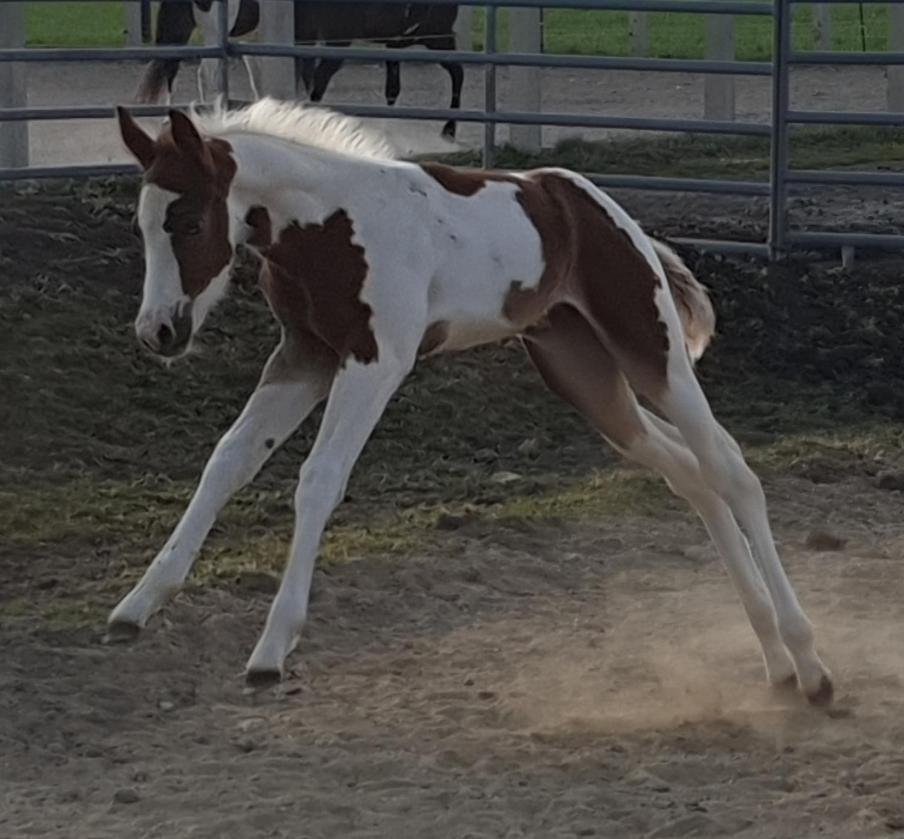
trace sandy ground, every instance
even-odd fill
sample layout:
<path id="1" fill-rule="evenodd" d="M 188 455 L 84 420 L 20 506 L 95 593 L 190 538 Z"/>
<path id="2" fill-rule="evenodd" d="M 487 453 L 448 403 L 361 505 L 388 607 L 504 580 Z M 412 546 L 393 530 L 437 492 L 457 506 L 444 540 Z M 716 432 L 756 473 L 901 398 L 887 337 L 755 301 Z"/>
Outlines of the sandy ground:
<path id="1" fill-rule="evenodd" d="M 819 475 L 790 470 L 766 483 L 782 553 L 803 602 L 818 626 L 821 650 L 836 676 L 837 703 L 827 712 L 767 690 L 752 633 L 700 526 L 676 502 L 654 503 L 655 512 L 533 521 L 529 515 L 492 521 L 482 515 L 401 555 L 363 552 L 317 571 L 311 616 L 289 680 L 277 690 L 247 691 L 240 670 L 265 617 L 274 578 L 264 574 L 185 592 L 133 646 L 105 646 L 100 620 L 55 622 L 0 613 L 0 837 L 182 839 L 317 838 L 718 837 L 781 839 L 880 837 L 904 832 L 904 584 L 900 493 L 877 488 L 874 472 L 829 453 Z M 0 259 L 5 284 L 0 295 L 0 372 L 9 401 L 0 399 L 2 499 L 47 491 L 44 509 L 22 504 L 20 517 L 57 518 L 77 530 L 79 501 L 52 494 L 73 485 L 91 499 L 119 477 L 137 507 L 125 514 L 92 507 L 98 530 L 66 543 L 0 541 L 0 603 L 62 601 L 94 585 L 106 609 L 124 590 L 183 506 L 165 482 L 190 479 L 257 373 L 247 344 L 270 334 L 246 327 L 250 303 L 211 327 L 210 353 L 167 375 L 150 367 L 128 335 L 137 295 L 138 247 L 128 232 L 129 209 L 88 188 L 71 218 L 61 191 L 0 196 Z M 734 287 L 714 288 L 724 332 L 704 365 L 704 379 L 721 387 L 751 385 L 749 402 L 734 394 L 732 421 L 776 436 L 778 409 L 766 405 L 772 374 L 790 402 L 808 375 L 852 410 L 866 404 L 855 391 L 868 380 L 870 402 L 887 403 L 893 423 L 901 419 L 898 274 L 886 270 L 881 283 L 798 265 L 785 278 L 752 269 Z M 354 483 L 390 508 L 427 481 L 452 486 L 463 451 L 468 462 L 497 439 L 507 469 L 523 437 L 504 422 L 514 414 L 530 428 L 541 412 L 509 362 L 490 368 L 485 355 L 456 360 L 455 378 L 429 399 L 413 387 L 398 400 Z M 538 461 L 558 482 L 613 462 L 565 412 L 549 416 Z M 686 233 L 689 222 L 711 236 L 727 225 L 763 223 L 710 205 L 635 199 L 631 209 L 661 230 Z M 836 85 L 833 92 L 860 108 L 880 107 L 881 79 L 864 75 L 862 85 Z M 675 91 L 654 85 L 643 108 L 678 114 Z M 71 142 L 102 158 L 115 138 L 92 126 L 91 146 L 71 128 Z M 254 524 L 283 538 L 290 517 L 284 502 Z M 805 540 L 817 528 L 842 538 L 839 551 L 812 551 Z M 583 100 L 617 112 L 614 86 L 584 89 Z M 448 429 L 465 393 L 482 416 Z M 39 367 L 28 369 L 10 337 L 25 334 Z M 224 526 L 218 549 L 242 542 L 239 518 Z M 814 405 L 813 428 L 839 413 L 830 399 Z M 297 459 L 279 466 L 281 490 L 289 497 Z M 753 89 L 741 105 L 759 119 L 767 102 Z M 147 509 L 159 511 L 145 533 L 129 525 Z M 513 400 L 497 423 L 495 387 Z M 420 67 L 412 75 L 441 81 L 441 70 Z M 106 73 L 124 95 L 134 80 Z M 72 98 L 56 81 L 41 95 Z M 403 96 L 421 96 L 406 70 Z M 494 486 L 495 500 L 522 490 Z M 191 456 L 156 458 L 179 446 Z M 880 196 L 868 212 L 889 213 Z M 806 293 L 783 296 L 790 282 Z M 162 435 L 148 418 L 172 426 Z M 814 98 L 826 82 L 813 75 Z M 241 377 L 223 371 L 242 362 Z M 354 70 L 335 80 L 352 85 Z"/>
<path id="2" fill-rule="evenodd" d="M 134 647 L 105 647 L 93 631 L 73 637 L 2 635 L 0 834 L 5 836 L 108 837 L 502 837 L 873 837 L 904 830 L 904 726 L 900 499 L 850 478 L 829 486 L 788 478 L 769 487 L 787 565 L 819 629 L 822 649 L 837 678 L 838 701 L 828 714 L 766 690 L 752 633 L 700 529 L 677 505 L 655 520 L 630 518 L 556 527 L 473 523 L 449 535 L 442 549 L 399 564 L 369 559 L 318 573 L 312 615 L 290 680 L 279 690 L 257 693 L 243 689 L 238 670 L 264 616 L 266 597 L 219 590 L 182 596 Z M 849 542 L 843 552 L 812 553 L 801 542 L 811 527 L 828 525 Z"/>
<path id="3" fill-rule="evenodd" d="M 238 291 L 208 328 L 209 351 L 169 372 L 139 354 L 130 331 L 140 285 L 140 247 L 127 228 L 134 196 L 111 197 L 94 185 L 47 187 L 0 195 L 0 232 L 13 232 L 0 252 L 0 389 L 7 395 L 0 408 L 0 836 L 87 839 L 417 838 L 734 836 L 761 839 L 880 837 L 904 831 L 904 646 L 901 497 L 877 485 L 876 470 L 900 465 L 900 438 L 866 457 L 826 445 L 816 459 L 786 456 L 766 484 L 782 552 L 837 680 L 837 704 L 827 712 L 767 690 L 752 633 L 701 528 L 679 503 L 625 471 L 630 503 L 617 503 L 619 479 L 602 487 L 619 511 L 577 515 L 569 508 L 569 483 L 594 471 L 611 477 L 614 461 L 582 423 L 544 392 L 518 353 L 475 353 L 425 365 L 391 407 L 362 460 L 337 519 L 367 526 L 420 505 L 475 505 L 476 512 L 399 550 L 349 547 L 349 562 L 320 563 L 309 622 L 286 684 L 261 693 L 245 689 L 240 671 L 262 625 L 291 526 L 292 482 L 311 432 L 226 511 L 202 563 L 209 582 L 219 566 L 242 559 L 265 564 L 266 573 L 233 573 L 183 592 L 132 647 L 103 645 L 103 617 L 173 526 L 212 442 L 235 414 L 273 338 L 263 303 Z M 769 271 L 707 258 L 692 264 L 713 288 L 722 326 L 701 374 L 730 428 L 747 429 L 751 441 L 830 429 L 849 437 L 867 420 L 898 429 L 904 408 L 900 353 L 900 265 L 864 263 L 851 275 L 829 266 L 794 264 Z M 674 206 L 636 203 L 643 218 L 665 228 L 689 222 Z M 531 502 L 564 489 L 562 515 L 531 515 Z M 805 540 L 816 528 L 838 536 L 838 551 L 812 551 Z M 514 484 L 494 482 L 499 469 L 524 473 Z M 522 498 L 521 512 L 497 513 L 508 499 Z"/>
<path id="4" fill-rule="evenodd" d="M 542 72 L 543 112 L 646 117 L 702 119 L 703 113 L 703 76 L 693 74 L 553 70 Z M 29 70 L 29 105 L 109 105 L 127 103 L 133 99 L 141 71 L 140 64 L 70 64 L 33 66 Z M 792 76 L 792 107 L 862 111 L 885 111 L 885 68 L 828 68 L 797 69 Z M 35 165 L 53 165 L 62 163 L 128 161 L 115 130 L 101 121 L 35 122 L 31 124 L 31 159 Z M 394 120 L 376 120 L 405 153 L 436 154 L 482 145 L 483 129 L 479 124 L 461 124 L 458 145 L 449 144 L 440 137 L 441 124 Z M 324 104 L 349 103 L 383 104 L 384 71 L 379 65 L 346 65 L 333 79 Z M 446 106 L 450 91 L 448 75 L 436 65 L 404 65 L 400 105 L 431 107 Z M 764 123 L 770 121 L 770 79 L 737 78 L 736 103 L 738 120 Z M 481 68 L 466 68 L 462 107 L 469 109 L 483 109 L 483 77 Z M 579 136 L 592 139 L 626 133 L 599 130 L 544 127 L 542 141 L 549 146 L 566 137 Z M 189 101 L 197 97 L 194 67 L 184 67 L 177 80 L 176 100 Z M 515 108 L 511 98 L 511 70 L 501 67 L 498 76 L 498 108 Z M 233 96 L 248 97 L 247 81 L 243 68 L 236 64 L 231 75 Z M 509 140 L 508 126 L 498 127 L 499 143 Z"/>

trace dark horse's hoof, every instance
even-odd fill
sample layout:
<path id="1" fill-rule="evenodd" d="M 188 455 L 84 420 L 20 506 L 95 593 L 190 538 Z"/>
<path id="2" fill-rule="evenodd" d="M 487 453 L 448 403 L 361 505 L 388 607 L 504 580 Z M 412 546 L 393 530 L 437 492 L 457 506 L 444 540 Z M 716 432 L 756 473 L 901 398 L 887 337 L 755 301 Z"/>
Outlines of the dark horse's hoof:
<path id="1" fill-rule="evenodd" d="M 454 140 L 456 135 L 456 129 L 457 127 L 455 121 L 447 121 L 442 130 L 441 135 L 445 138 L 450 140 Z"/>

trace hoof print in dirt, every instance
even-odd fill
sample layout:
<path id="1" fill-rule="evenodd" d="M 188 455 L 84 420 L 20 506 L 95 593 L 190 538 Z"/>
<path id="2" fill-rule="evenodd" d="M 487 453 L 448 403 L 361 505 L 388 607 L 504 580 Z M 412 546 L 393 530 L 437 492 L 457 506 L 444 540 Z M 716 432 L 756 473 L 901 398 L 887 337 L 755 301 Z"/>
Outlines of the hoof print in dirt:
<path id="1" fill-rule="evenodd" d="M 806 538 L 805 545 L 809 550 L 821 552 L 834 552 L 842 550 L 847 544 L 847 540 L 834 534 L 824 530 L 814 530 Z"/>
<path id="2" fill-rule="evenodd" d="M 107 630 L 102 639 L 104 644 L 126 644 L 134 642 L 141 635 L 141 627 L 135 624 L 117 621 L 108 625 Z"/>
<path id="3" fill-rule="evenodd" d="M 900 491 L 904 490 L 904 472 L 898 471 L 883 471 L 877 477 L 877 485 L 879 489 L 890 491 Z"/>
<path id="4" fill-rule="evenodd" d="M 113 796 L 113 801 L 118 804 L 131 804 L 136 803 L 140 800 L 140 796 L 134 789 L 128 788 L 124 788 L 116 791 Z"/>

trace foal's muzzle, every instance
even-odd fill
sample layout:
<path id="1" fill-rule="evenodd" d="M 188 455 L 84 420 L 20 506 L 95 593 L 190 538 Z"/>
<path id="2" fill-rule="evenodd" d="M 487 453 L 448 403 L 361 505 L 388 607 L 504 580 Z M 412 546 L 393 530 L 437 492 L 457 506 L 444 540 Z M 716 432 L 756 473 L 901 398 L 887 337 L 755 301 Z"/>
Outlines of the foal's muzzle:
<path id="1" fill-rule="evenodd" d="M 186 350 L 192 335 L 192 318 L 190 306 L 186 306 L 179 309 L 172 319 L 171 323 L 161 322 L 156 323 L 140 322 L 136 325 L 136 332 L 140 343 L 147 349 L 155 354 L 165 357 L 170 358 L 180 355 Z"/>

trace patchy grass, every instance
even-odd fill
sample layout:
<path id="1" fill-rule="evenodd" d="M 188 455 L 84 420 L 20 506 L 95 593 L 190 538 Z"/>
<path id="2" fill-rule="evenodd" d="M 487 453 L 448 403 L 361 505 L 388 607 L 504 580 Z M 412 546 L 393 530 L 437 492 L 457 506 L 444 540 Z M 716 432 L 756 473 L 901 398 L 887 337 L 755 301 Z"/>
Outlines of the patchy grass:
<path id="1" fill-rule="evenodd" d="M 739 180 L 768 180 L 770 146 L 768 138 L 750 137 L 718 137 L 706 135 L 653 136 L 644 142 L 619 140 L 591 141 L 576 139 L 565 139 L 554 147 L 532 154 L 507 146 L 499 147 L 496 156 L 496 166 L 508 169 L 527 169 L 545 166 L 558 166 L 581 172 L 599 174 L 629 173 L 638 175 Z M 904 130 L 897 128 L 856 128 L 826 129 L 803 127 L 792 134 L 792 167 L 808 169 L 862 168 L 868 170 L 904 168 Z M 454 165 L 480 166 L 480 152 L 468 151 L 445 156 L 443 160 Z"/>

